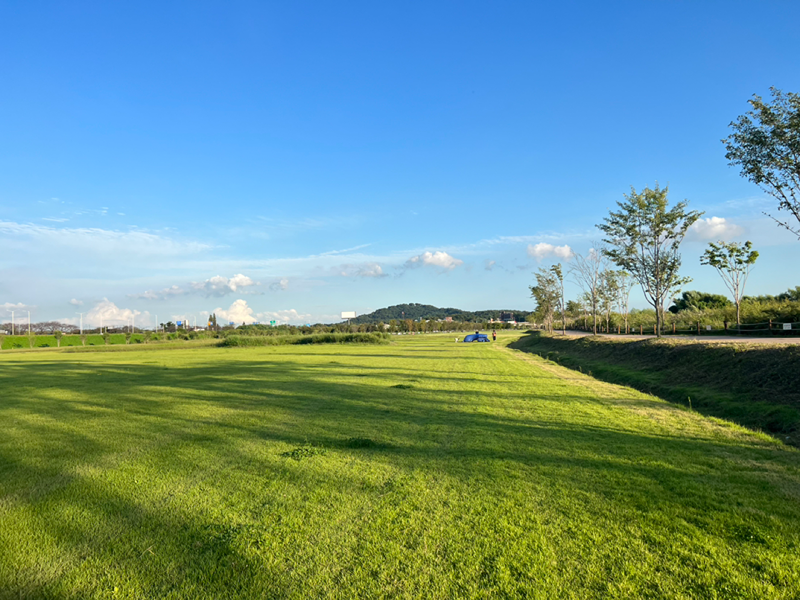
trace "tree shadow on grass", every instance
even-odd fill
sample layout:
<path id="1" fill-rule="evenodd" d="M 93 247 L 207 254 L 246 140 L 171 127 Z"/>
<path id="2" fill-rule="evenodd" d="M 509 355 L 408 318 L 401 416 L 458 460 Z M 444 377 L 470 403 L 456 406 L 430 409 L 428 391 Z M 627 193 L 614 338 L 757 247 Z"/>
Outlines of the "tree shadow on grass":
<path id="1" fill-rule="evenodd" d="M 573 489 L 589 512 L 597 499 L 652 515 L 673 514 L 726 540 L 732 535 L 707 516 L 722 511 L 753 511 L 750 517 L 782 543 L 800 543 L 800 506 L 774 478 L 776 474 L 797 484 L 797 455 L 774 445 L 746 444 L 719 436 L 683 436 L 654 427 L 638 431 L 629 426 L 581 422 L 575 415 L 596 407 L 596 401 L 582 391 L 537 394 L 534 398 L 509 383 L 492 394 L 472 389 L 435 389 L 423 382 L 411 389 L 390 389 L 403 370 L 372 368 L 368 380 L 350 375 L 348 368 L 277 360 L 266 363 L 195 363 L 192 369 L 130 363 L 106 365 L 64 360 L 47 364 L 4 364 L 5 395 L 0 412 L 9 432 L 0 445 L 0 522 L 22 514 L 15 527 L 29 537 L 28 545 L 54 548 L 63 559 L 48 568 L 0 549 L 0 579 L 14 595 L 66 598 L 112 590 L 118 581 L 134 580 L 143 592 L 154 597 L 176 593 L 209 597 L 261 594 L 283 596 L 297 584 L 288 554 L 267 558 L 252 548 L 278 527 L 284 515 L 259 513 L 258 503 L 278 501 L 261 489 L 277 480 L 295 495 L 318 489 L 345 497 L 363 496 L 370 502 L 392 492 L 358 469 L 327 471 L 337 460 L 412 477 L 416 473 L 501 495 L 506 489 L 493 487 L 511 471 L 521 484 L 534 479 L 549 487 Z M 296 460 L 283 454 L 305 446 L 326 449 L 328 453 Z M 202 503 L 204 495 L 224 503 L 230 498 L 230 513 Z M 286 508 L 304 516 L 314 505 Z M 200 503 L 201 509 L 189 510 L 183 500 Z M 772 471 L 768 478 L 762 470 L 768 463 Z"/>

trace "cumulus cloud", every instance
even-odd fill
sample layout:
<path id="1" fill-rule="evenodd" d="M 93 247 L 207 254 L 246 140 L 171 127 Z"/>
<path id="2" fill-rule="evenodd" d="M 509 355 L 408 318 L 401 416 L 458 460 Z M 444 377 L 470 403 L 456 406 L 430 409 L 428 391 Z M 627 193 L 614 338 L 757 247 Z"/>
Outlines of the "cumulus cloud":
<path id="1" fill-rule="evenodd" d="M 82 301 L 74 298 L 72 299 L 71 299 L 69 303 L 74 306 L 81 306 L 85 303 Z"/>
<path id="2" fill-rule="evenodd" d="M 219 297 L 242 290 L 244 288 L 256 285 L 256 283 L 249 277 L 242 274 L 237 274 L 229 278 L 219 276 L 215 276 L 202 282 L 192 282 L 191 287 L 192 291 L 201 293 L 208 297 L 214 296 Z"/>
<path id="3" fill-rule="evenodd" d="M 232 303 L 229 309 L 217 308 L 213 311 L 217 316 L 221 323 L 226 322 L 232 322 L 237 326 L 243 323 L 250 324 L 257 322 L 264 323 L 275 320 L 277 324 L 302 324 L 311 321 L 311 315 L 306 313 L 301 313 L 295 309 L 260 312 L 256 314 L 252 307 L 250 307 L 244 299 L 238 299 Z"/>
<path id="4" fill-rule="evenodd" d="M 496 261 L 492 260 L 486 260 L 485 263 L 485 270 L 489 271 L 493 270 L 494 266 L 496 265 Z"/>
<path id="5" fill-rule="evenodd" d="M 114 303 L 105 298 L 95 305 L 88 313 L 84 314 L 83 320 L 84 326 L 90 325 L 91 326 L 108 326 L 125 325 L 129 324 L 132 320 L 136 323 L 136 317 L 142 315 L 141 311 L 124 308 L 120 308 Z"/>
<path id="6" fill-rule="evenodd" d="M 574 252 L 568 245 L 558 246 L 544 242 L 540 242 L 540 243 L 528 245 L 527 250 L 527 255 L 539 261 L 548 257 L 553 256 L 561 259 L 568 260 L 573 256 Z"/>
<path id="7" fill-rule="evenodd" d="M 429 251 L 409 259 L 405 264 L 406 267 L 429 266 L 435 267 L 447 270 L 451 270 L 463 264 L 463 260 L 457 259 L 445 252 L 439 251 L 432 253 Z"/>
<path id="8" fill-rule="evenodd" d="M 224 309 L 219 307 L 213 311 L 222 322 L 232 322 L 237 325 L 244 323 L 251 324 L 259 320 L 254 314 L 253 308 L 249 307 L 246 301 L 242 299 L 238 299 L 232 303 L 228 309 Z"/>
<path id="9" fill-rule="evenodd" d="M 716 240 L 723 240 L 727 241 L 744 233 L 744 228 L 731 222 L 725 218 L 719 217 L 700 218 L 689 230 L 687 234 L 688 239 L 697 241 Z"/>
<path id="10" fill-rule="evenodd" d="M 287 278 L 283 278 L 274 282 L 269 286 L 271 291 L 282 291 L 288 289 L 289 280 Z"/>
<path id="11" fill-rule="evenodd" d="M 300 313 L 295 309 L 290 309 L 286 310 L 281 310 L 273 312 L 264 312 L 256 314 L 259 322 L 267 322 L 275 320 L 277 324 L 302 324 L 310 322 L 311 318 L 311 314 Z"/>
<path id="12" fill-rule="evenodd" d="M 381 266 L 377 263 L 371 262 L 372 263 L 356 264 L 348 264 L 342 265 L 336 269 L 342 277 L 358 277 L 377 278 L 386 276 Z"/>

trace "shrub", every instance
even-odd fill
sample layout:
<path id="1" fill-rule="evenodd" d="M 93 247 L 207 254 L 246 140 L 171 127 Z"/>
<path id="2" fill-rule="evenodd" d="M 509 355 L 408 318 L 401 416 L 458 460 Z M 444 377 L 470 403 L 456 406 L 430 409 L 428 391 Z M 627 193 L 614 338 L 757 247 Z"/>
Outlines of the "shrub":
<path id="1" fill-rule="evenodd" d="M 124 344 L 126 343 L 126 334 L 122 333 L 117 334 L 110 334 L 106 343 L 115 345 Z"/>

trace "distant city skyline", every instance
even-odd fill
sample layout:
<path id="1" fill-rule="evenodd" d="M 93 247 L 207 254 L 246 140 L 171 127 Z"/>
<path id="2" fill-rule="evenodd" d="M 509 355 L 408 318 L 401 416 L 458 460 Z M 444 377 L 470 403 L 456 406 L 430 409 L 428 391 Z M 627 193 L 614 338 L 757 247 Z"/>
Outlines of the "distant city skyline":
<path id="1" fill-rule="evenodd" d="M 478 5 L 458 3 L 385 5 L 312 3 L 302 6 L 247 2 L 228 7 L 187 3 L 142 3 L 129 6 L 98 4 L 3 7 L 0 74 L 0 323 L 30 310 L 33 322 L 56 320 L 89 326 L 135 322 L 141 326 L 218 314 L 221 322 L 334 323 L 343 310 L 364 314 L 386 306 L 411 302 L 464 309 L 534 309 L 528 288 L 538 267 L 568 262 L 572 251 L 584 254 L 603 238 L 595 227 L 630 190 L 669 184 L 671 202 L 685 200 L 704 213 L 683 244 L 683 273 L 695 280 L 686 288 L 728 294 L 720 277 L 698 261 L 709 240 L 751 240 L 760 254 L 745 293 L 774 295 L 800 284 L 800 242 L 763 213 L 777 214 L 777 203 L 727 164 L 722 140 L 753 94 L 768 96 L 770 86 L 800 93 L 800 67 L 796 58 L 800 4 L 784 2 L 710 4 L 651 2 Z M 647 307 L 635 287 L 631 306 Z M 575 299 L 578 287 L 569 282 L 567 296 Z"/>

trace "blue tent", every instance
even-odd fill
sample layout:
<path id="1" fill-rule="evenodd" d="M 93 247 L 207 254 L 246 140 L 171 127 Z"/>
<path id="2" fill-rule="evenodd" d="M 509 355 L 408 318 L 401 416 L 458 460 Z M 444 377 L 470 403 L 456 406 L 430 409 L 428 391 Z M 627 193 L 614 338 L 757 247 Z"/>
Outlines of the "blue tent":
<path id="1" fill-rule="evenodd" d="M 487 335 L 483 334 L 472 334 L 465 336 L 463 342 L 488 342 L 490 341 Z"/>

